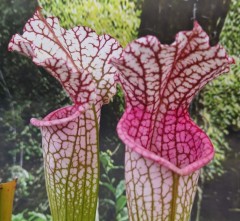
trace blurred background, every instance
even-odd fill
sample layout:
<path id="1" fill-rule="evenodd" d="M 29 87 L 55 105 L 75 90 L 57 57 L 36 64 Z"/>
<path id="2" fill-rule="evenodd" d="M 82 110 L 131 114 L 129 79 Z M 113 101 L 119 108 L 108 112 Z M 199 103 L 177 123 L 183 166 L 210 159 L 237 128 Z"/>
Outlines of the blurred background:
<path id="1" fill-rule="evenodd" d="M 156 33 L 161 42 L 171 42 L 178 30 L 184 27 L 179 24 L 180 19 L 191 30 L 192 19 L 185 23 L 183 16 L 185 8 L 193 13 L 211 37 L 211 43 L 214 44 L 219 41 L 236 60 L 236 64 L 229 73 L 222 76 L 212 82 L 198 94 L 190 108 L 191 116 L 209 135 L 216 149 L 216 153 L 214 161 L 202 170 L 198 190 L 193 209 L 191 221 L 240 221 L 240 215 L 240 60 L 240 0 L 225 1 L 221 0 L 202 1 L 184 0 L 159 0 L 71 0 L 0 0 L 0 183 L 18 177 L 18 183 L 15 196 L 13 221 L 40 221 L 51 220 L 44 180 L 40 130 L 28 124 L 31 117 L 42 118 L 48 113 L 70 103 L 60 84 L 41 68 L 36 66 L 28 59 L 16 53 L 9 53 L 6 48 L 13 34 L 22 32 L 22 28 L 28 19 L 32 16 L 38 5 L 42 6 L 44 15 L 53 15 L 59 18 L 63 27 L 67 29 L 79 25 L 91 27 L 99 33 L 107 33 L 118 39 L 123 46 L 139 36 Z M 100 185 L 99 208 L 101 221 L 128 221 L 124 182 L 124 146 L 119 140 L 115 131 L 116 125 L 124 110 L 124 101 L 122 93 L 119 88 L 117 94 L 110 104 L 103 107 L 101 122 L 100 139 L 101 178 Z M 152 18 L 149 13 L 154 11 L 154 3 L 163 8 L 163 12 L 172 9 L 167 13 L 162 13 L 158 10 L 159 16 Z M 161 21 L 153 19 L 161 17 Z M 210 14 L 204 16 L 205 12 Z"/>

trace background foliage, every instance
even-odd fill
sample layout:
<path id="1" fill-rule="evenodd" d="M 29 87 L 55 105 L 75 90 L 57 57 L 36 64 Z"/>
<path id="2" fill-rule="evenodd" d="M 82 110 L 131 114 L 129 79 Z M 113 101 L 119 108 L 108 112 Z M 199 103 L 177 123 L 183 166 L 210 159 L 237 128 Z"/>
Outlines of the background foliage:
<path id="1" fill-rule="evenodd" d="M 38 221 L 49 220 L 49 212 L 45 188 L 40 145 L 41 141 L 39 129 L 29 125 L 29 117 L 42 117 L 59 107 L 66 105 L 69 101 L 59 84 L 41 68 L 37 68 L 31 61 L 15 53 L 7 53 L 7 46 L 11 36 L 17 32 L 21 32 L 23 26 L 32 15 L 38 4 L 38 1 L 18 0 L 0 0 L 0 10 L 1 14 L 0 27 L 0 142 L 0 182 L 18 176 L 19 180 L 14 211 L 15 215 L 12 220 L 33 220 Z M 240 64 L 239 60 L 240 46 L 239 32 L 240 16 L 240 1 L 233 0 L 221 37 L 221 41 L 227 48 L 230 53 L 235 56 L 236 64 L 229 74 L 222 76 L 206 87 L 196 99 L 191 108 L 192 117 L 201 125 L 211 138 L 216 148 L 217 152 L 214 162 L 207 167 L 204 174 L 206 184 L 212 179 L 225 172 L 224 163 L 225 157 L 231 155 L 232 149 L 227 138 L 230 131 L 239 131 L 240 96 Z M 107 33 L 118 39 L 124 46 L 136 37 L 140 21 L 139 17 L 141 5 L 141 0 L 56 0 L 39 0 L 39 4 L 44 8 L 46 15 L 52 14 L 59 17 L 63 26 L 69 28 L 78 25 L 83 25 L 91 27 L 99 33 Z M 122 221 L 127 220 L 126 201 L 124 185 L 124 174 L 123 169 L 124 147 L 119 141 L 115 132 L 116 124 L 122 113 L 124 106 L 122 93 L 120 89 L 110 105 L 104 106 L 102 113 L 101 126 L 101 161 L 100 214 L 100 220 Z M 232 197 L 233 204 L 239 202 Z"/>
<path id="2" fill-rule="evenodd" d="M 53 1 L 51 0 L 39 0 L 39 4 L 45 9 L 46 15 L 54 15 L 61 18 L 61 23 L 63 27 L 68 28 L 78 25 L 85 26 L 89 27 L 95 30 L 99 34 L 106 33 L 119 40 L 122 46 L 127 46 L 125 45 L 134 39 L 132 38 L 137 36 L 137 31 L 140 24 L 139 16 L 141 11 L 136 10 L 136 0 L 133 1 L 129 0 L 90 0 L 86 1 L 80 0 L 72 0 L 74 1 L 66 0 Z"/>
<path id="3" fill-rule="evenodd" d="M 0 0 L 0 12 L 1 16 L 0 23 L 0 113 L 0 137 L 1 141 L 0 146 L 0 182 L 5 181 L 14 177 L 19 177 L 14 208 L 15 213 L 26 209 L 44 212 L 48 211 L 48 206 L 44 184 L 44 178 L 42 166 L 42 155 L 39 143 L 41 142 L 39 130 L 29 124 L 30 117 L 34 116 L 39 117 L 44 115 L 55 108 L 65 105 L 67 100 L 59 84 L 40 68 L 37 68 L 30 60 L 16 53 L 9 53 L 7 49 L 8 43 L 12 35 L 22 31 L 23 26 L 32 15 L 37 6 L 37 1 L 19 0 Z"/>
<path id="4" fill-rule="evenodd" d="M 229 129 L 240 130 L 240 64 L 239 56 L 240 50 L 240 1 L 236 0 L 232 0 L 231 6 L 224 25 L 220 38 L 221 43 L 227 50 L 230 55 L 234 57 L 236 65 L 232 67 L 230 73 L 221 76 L 206 86 L 198 98 L 199 105 L 197 105 L 200 116 L 195 116 L 204 129 L 210 137 L 216 149 L 216 154 L 214 160 L 205 170 L 205 175 L 207 179 L 212 179 L 216 175 L 220 175 L 224 172 L 224 168 L 222 168 L 222 162 L 225 158 L 226 154 L 231 150 L 225 136 L 229 134 Z"/>

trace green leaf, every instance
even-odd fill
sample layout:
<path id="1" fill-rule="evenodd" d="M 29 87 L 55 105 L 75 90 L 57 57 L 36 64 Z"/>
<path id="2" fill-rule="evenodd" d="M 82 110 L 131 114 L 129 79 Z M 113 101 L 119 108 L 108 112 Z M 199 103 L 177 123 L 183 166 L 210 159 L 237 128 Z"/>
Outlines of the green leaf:
<path id="1" fill-rule="evenodd" d="M 115 207 L 115 202 L 112 200 L 108 199 L 104 199 L 100 202 L 103 203 L 108 204 L 114 207 Z"/>
<path id="2" fill-rule="evenodd" d="M 126 205 L 127 201 L 126 196 L 123 195 L 117 199 L 116 206 L 117 213 L 119 213 Z"/>
<path id="3" fill-rule="evenodd" d="M 117 200 L 124 192 L 125 190 L 125 181 L 123 180 L 121 180 L 117 186 L 116 190 L 116 194 L 115 195 Z"/>
<path id="4" fill-rule="evenodd" d="M 20 213 L 16 215 L 12 215 L 12 221 L 28 221 L 24 218 L 23 213 Z"/>
<path id="5" fill-rule="evenodd" d="M 35 212 L 29 212 L 28 215 L 30 216 L 29 221 L 47 221 L 47 217 L 43 214 Z"/>
<path id="6" fill-rule="evenodd" d="M 99 183 L 103 186 L 104 186 L 114 194 L 115 194 L 115 189 L 113 185 L 105 182 L 103 182 Z"/>

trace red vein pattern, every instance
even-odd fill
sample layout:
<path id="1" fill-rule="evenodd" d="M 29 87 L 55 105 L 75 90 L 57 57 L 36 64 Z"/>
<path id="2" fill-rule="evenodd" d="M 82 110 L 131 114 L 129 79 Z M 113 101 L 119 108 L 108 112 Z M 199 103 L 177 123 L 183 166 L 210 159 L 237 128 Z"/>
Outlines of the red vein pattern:
<path id="1" fill-rule="evenodd" d="M 96 206 L 98 193 L 99 171 L 98 140 L 98 129 L 100 113 L 100 105 L 96 105 L 82 113 L 78 111 L 78 108 L 70 106 L 63 108 L 51 113 L 42 120 L 48 122 L 60 119 L 63 119 L 76 114 L 78 117 L 56 125 L 41 127 L 43 148 L 44 165 L 46 172 L 45 174 L 48 192 L 53 220 L 95 220 Z"/>
<path id="2" fill-rule="evenodd" d="M 126 145 L 126 168 L 125 175 L 130 219 L 135 221 L 142 220 L 165 220 L 169 221 L 188 220 L 195 191 L 200 168 L 207 164 L 214 157 L 214 149 L 208 137 L 191 119 L 188 112 L 189 105 L 196 93 L 207 83 L 222 73 L 229 71 L 229 65 L 235 62 L 229 57 L 221 46 L 210 47 L 209 38 L 196 21 L 193 30 L 180 32 L 177 34 L 175 42 L 170 45 L 162 45 L 156 37 L 148 36 L 135 40 L 126 47 L 119 59 L 112 58 L 110 62 L 119 70 L 118 79 L 124 91 L 126 99 L 126 110 L 117 127 L 118 135 Z"/>
<path id="3" fill-rule="evenodd" d="M 69 30 L 66 30 L 60 27 L 58 19 L 54 17 L 44 18 L 38 9 L 33 16 L 25 25 L 23 35 L 14 35 L 9 44 L 9 51 L 14 50 L 32 58 L 33 62 L 49 71 L 62 85 L 73 101 L 74 105 L 57 110 L 51 113 L 42 120 L 35 119 L 31 119 L 31 123 L 36 126 L 40 127 L 42 134 L 43 151 L 46 183 L 53 220 L 60 221 L 66 220 L 85 221 L 91 221 L 95 220 L 99 181 L 99 142 L 98 137 L 100 112 L 102 104 L 108 103 L 116 91 L 114 77 L 116 70 L 113 66 L 108 63 L 108 59 L 113 55 L 119 57 L 122 50 L 117 41 L 107 35 L 98 36 L 94 31 L 86 27 L 75 27 Z"/>
<path id="4" fill-rule="evenodd" d="M 199 170 L 198 170 L 187 176 L 180 176 L 168 169 L 167 167 L 161 166 L 152 160 L 144 157 L 126 147 L 125 162 L 125 170 L 126 188 L 127 202 L 129 210 L 129 219 L 132 221 L 190 221 L 190 214 L 196 191 L 199 174 Z"/>
<path id="5" fill-rule="evenodd" d="M 114 95 L 116 90 L 114 80 L 115 68 L 106 62 L 112 54 L 118 56 L 121 52 L 121 48 L 116 40 L 107 35 L 98 36 L 94 31 L 89 28 L 79 26 L 69 30 L 66 30 L 60 27 L 58 19 L 54 17 L 44 18 L 38 9 L 33 16 L 26 24 L 23 30 L 24 32 L 22 36 L 18 34 L 13 36 L 9 44 L 9 50 L 12 51 L 14 50 L 31 57 L 34 63 L 45 68 L 47 70 L 61 83 L 72 99 L 75 104 L 81 105 L 97 99 L 102 100 L 106 104 L 113 95 Z"/>

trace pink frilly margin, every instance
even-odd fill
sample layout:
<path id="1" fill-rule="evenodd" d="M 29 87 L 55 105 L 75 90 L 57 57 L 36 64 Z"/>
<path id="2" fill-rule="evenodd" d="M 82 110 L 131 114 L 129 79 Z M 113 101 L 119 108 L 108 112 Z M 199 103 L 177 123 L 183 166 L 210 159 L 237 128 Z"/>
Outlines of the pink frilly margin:
<path id="1" fill-rule="evenodd" d="M 58 19 L 54 17 L 43 18 L 39 8 L 30 20 L 25 24 L 23 35 L 14 35 L 9 44 L 9 51 L 17 51 L 31 58 L 35 64 L 44 67 L 54 77 L 58 80 L 71 98 L 74 104 L 73 106 L 64 107 L 49 114 L 43 120 L 31 119 L 31 123 L 41 129 L 46 183 L 49 198 L 52 217 L 54 221 L 67 220 L 86 221 L 87 220 L 91 221 L 95 220 L 96 208 L 98 196 L 99 176 L 99 122 L 101 106 L 109 101 L 116 91 L 114 77 L 116 70 L 107 62 L 109 57 L 113 55 L 119 57 L 122 50 L 117 41 L 111 37 L 107 35 L 98 36 L 94 31 L 89 28 L 83 27 L 75 27 L 69 30 L 66 30 L 60 27 Z"/>
<path id="2" fill-rule="evenodd" d="M 178 221 L 189 221 L 190 214 L 199 176 L 199 169 L 208 163 L 214 157 L 214 149 L 209 138 L 191 119 L 188 112 L 189 105 L 196 93 L 207 83 L 222 73 L 229 71 L 229 65 L 235 62 L 229 57 L 221 46 L 210 47 L 209 38 L 196 21 L 192 30 L 179 32 L 171 45 L 162 45 L 156 37 L 150 36 L 143 37 L 132 42 L 125 48 L 120 58 L 112 58 L 110 62 L 119 70 L 118 79 L 124 91 L 126 100 L 126 110 L 117 127 L 118 135 L 126 145 L 125 166 L 126 187 L 130 220 L 134 221 L 145 220 L 161 221 L 165 220 Z"/>

